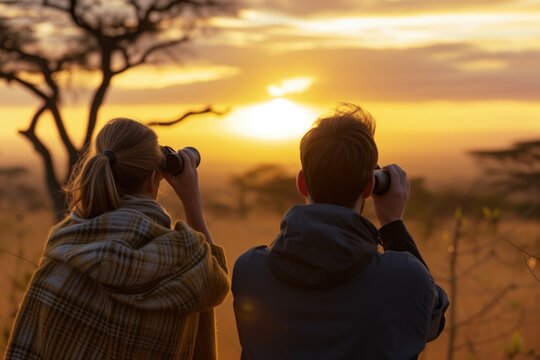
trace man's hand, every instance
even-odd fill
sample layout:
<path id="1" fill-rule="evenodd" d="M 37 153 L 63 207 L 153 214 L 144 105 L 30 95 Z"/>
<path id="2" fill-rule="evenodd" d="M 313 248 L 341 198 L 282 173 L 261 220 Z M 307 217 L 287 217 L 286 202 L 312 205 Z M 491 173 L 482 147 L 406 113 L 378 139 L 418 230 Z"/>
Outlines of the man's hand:
<path id="1" fill-rule="evenodd" d="M 391 180 L 391 184 L 389 189 L 385 194 L 377 196 L 373 194 L 372 196 L 374 200 L 375 212 L 381 226 L 383 226 L 397 220 L 402 220 L 404 212 L 409 196 L 410 186 L 407 178 L 407 174 L 397 165 L 394 164 L 383 167 L 388 170 Z"/>

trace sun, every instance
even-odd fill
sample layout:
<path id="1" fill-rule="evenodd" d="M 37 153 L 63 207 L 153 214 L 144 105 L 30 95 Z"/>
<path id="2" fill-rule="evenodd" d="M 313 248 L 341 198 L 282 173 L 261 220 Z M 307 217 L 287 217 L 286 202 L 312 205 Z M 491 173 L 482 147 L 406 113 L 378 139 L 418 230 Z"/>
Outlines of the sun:
<path id="1" fill-rule="evenodd" d="M 235 112 L 231 117 L 231 128 L 236 133 L 248 137 L 267 140 L 286 140 L 295 139 L 303 135 L 312 125 L 316 118 L 316 113 L 309 108 L 295 103 L 285 98 L 276 98 L 267 102 L 243 108 Z"/>
<path id="2" fill-rule="evenodd" d="M 263 103 L 245 107 L 236 111 L 229 117 L 230 121 L 229 128 L 237 134 L 247 137 L 268 140 L 285 140 L 296 139 L 303 135 L 312 125 L 316 118 L 316 113 L 312 108 L 301 105 L 284 97 L 290 94 L 298 94 L 306 92 L 316 80 L 310 76 L 304 76 L 285 79 L 278 83 L 269 85 L 267 89 L 268 94 L 274 98 Z"/>

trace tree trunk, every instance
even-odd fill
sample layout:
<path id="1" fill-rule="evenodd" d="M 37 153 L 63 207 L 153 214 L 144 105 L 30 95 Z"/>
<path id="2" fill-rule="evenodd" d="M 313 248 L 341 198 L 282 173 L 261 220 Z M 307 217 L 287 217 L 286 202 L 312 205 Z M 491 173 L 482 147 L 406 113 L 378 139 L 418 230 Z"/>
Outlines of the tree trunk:
<path id="1" fill-rule="evenodd" d="M 447 352 L 447 360 L 453 360 L 457 331 L 456 322 L 457 316 L 456 312 L 457 306 L 458 281 L 457 274 L 457 265 L 459 241 L 461 236 L 462 218 L 462 208 L 457 208 L 455 216 L 455 227 L 451 245 L 449 249 L 451 254 L 450 259 L 450 270 L 449 279 L 450 283 L 449 296 L 449 301 L 451 305 L 449 309 L 449 317 L 448 321 L 449 329 L 449 336 Z"/>

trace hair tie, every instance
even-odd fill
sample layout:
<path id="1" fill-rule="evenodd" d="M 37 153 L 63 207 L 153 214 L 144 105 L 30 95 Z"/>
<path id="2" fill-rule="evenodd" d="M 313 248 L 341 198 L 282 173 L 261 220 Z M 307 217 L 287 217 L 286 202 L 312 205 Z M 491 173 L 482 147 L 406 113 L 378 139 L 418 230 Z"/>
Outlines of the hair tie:
<path id="1" fill-rule="evenodd" d="M 109 160 L 109 163 L 111 167 L 115 165 L 117 161 L 117 159 L 115 155 L 112 151 L 108 150 L 104 150 L 102 154 L 106 156 Z"/>

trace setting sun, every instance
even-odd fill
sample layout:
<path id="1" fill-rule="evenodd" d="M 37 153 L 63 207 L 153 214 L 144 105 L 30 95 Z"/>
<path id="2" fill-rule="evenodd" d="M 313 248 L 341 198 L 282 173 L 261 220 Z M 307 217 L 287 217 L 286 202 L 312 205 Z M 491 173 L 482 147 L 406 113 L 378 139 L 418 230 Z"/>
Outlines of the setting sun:
<path id="1" fill-rule="evenodd" d="M 315 111 L 307 107 L 293 103 L 292 101 L 282 98 L 276 98 L 264 103 L 243 108 L 236 111 L 230 116 L 230 128 L 236 133 L 248 137 L 270 140 L 283 140 L 292 139 L 300 136 L 311 127 L 317 116 Z"/>

